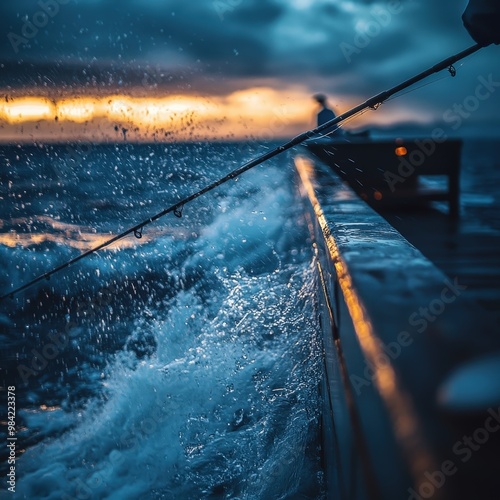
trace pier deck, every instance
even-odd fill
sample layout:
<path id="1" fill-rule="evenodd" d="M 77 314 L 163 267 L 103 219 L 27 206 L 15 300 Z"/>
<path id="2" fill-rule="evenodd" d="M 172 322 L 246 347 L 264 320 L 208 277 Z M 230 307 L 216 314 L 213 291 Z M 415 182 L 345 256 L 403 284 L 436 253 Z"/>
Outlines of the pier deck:
<path id="1" fill-rule="evenodd" d="M 466 142 L 463 155 L 463 168 L 461 184 L 461 198 L 460 217 L 455 221 L 447 217 L 447 207 L 438 203 L 430 209 L 389 211 L 380 211 L 381 215 L 411 243 L 448 276 L 452 279 L 456 278 L 468 287 L 466 295 L 480 305 L 487 315 L 491 315 L 496 325 L 500 327 L 500 164 L 484 164 L 480 171 L 474 165 L 474 157 L 479 146 L 474 147 Z M 489 142 L 478 149 L 482 150 L 494 148 L 496 144 Z M 494 158 L 495 154 L 488 154 L 488 158 Z"/>
<path id="2" fill-rule="evenodd" d="M 325 164 L 316 157 L 306 155 L 295 159 L 299 190 L 306 204 L 308 222 L 316 255 L 318 311 L 325 349 L 325 376 L 321 390 L 324 397 L 323 424 L 323 449 L 328 490 L 332 497 L 364 499 L 373 498 L 430 498 L 452 499 L 471 498 L 496 498 L 500 485 L 499 466 L 500 434 L 493 420 L 500 422 L 500 339 L 498 335 L 500 258 L 499 189 L 500 170 L 497 165 L 482 172 L 467 171 L 467 155 L 462 180 L 461 216 L 456 222 L 439 206 L 416 211 L 402 210 L 384 213 L 385 220 L 364 202 Z"/>

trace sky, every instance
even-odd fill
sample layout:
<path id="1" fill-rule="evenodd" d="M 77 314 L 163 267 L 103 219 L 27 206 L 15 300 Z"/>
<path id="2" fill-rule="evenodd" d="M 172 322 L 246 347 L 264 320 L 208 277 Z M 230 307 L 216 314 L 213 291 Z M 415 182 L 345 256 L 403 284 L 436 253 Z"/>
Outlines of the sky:
<path id="1" fill-rule="evenodd" d="M 170 140 L 210 138 L 240 139 L 245 138 L 270 139 L 289 136 L 314 126 L 316 107 L 310 96 L 315 92 L 327 93 L 334 111 L 340 113 L 474 43 L 460 20 L 467 2 L 459 0 L 393 0 L 387 1 L 351 0 L 18 0 L 0 3 L 0 139 L 74 138 L 111 139 L 120 137 Z M 451 135 L 500 133 L 500 67 L 500 46 L 489 46 L 458 65 L 455 79 L 446 72 L 431 77 L 425 86 L 384 104 L 379 110 L 365 113 L 345 125 L 350 128 L 410 128 L 417 125 L 430 130 L 440 125 Z"/>

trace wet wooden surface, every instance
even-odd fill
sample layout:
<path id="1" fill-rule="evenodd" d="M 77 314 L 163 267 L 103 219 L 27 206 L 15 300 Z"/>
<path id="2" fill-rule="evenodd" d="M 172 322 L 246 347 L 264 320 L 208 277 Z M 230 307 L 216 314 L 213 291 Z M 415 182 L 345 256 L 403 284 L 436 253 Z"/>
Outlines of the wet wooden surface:
<path id="1" fill-rule="evenodd" d="M 500 200 L 488 194 L 483 197 L 465 192 L 462 197 L 461 217 L 455 222 L 447 216 L 446 210 L 433 209 L 406 211 L 389 211 L 381 212 L 385 219 L 451 279 L 457 278 L 459 283 L 467 286 L 466 295 L 480 305 L 496 327 L 500 327 Z"/>
<path id="2" fill-rule="evenodd" d="M 414 487 L 433 489 L 433 498 L 458 499 L 474 498 L 497 499 L 500 488 L 500 433 L 490 432 L 486 446 L 475 446 L 466 460 L 457 450 L 465 436 L 475 436 L 496 415 L 500 424 L 500 402 L 498 397 L 500 302 L 500 155 L 495 142 L 481 143 L 465 143 L 463 154 L 461 216 L 456 222 L 449 217 L 446 204 L 416 210 L 400 209 L 383 213 L 389 225 L 377 218 L 345 185 L 326 165 L 313 159 L 315 176 L 314 189 L 328 227 L 324 237 L 331 235 L 335 240 L 338 254 L 342 257 L 376 337 L 386 346 L 394 342 L 394 333 L 404 329 L 413 337 L 411 346 L 402 350 L 391 362 L 402 388 L 412 402 L 414 415 L 437 466 L 423 466 L 427 474 L 436 474 L 441 464 L 453 464 L 455 472 L 438 488 L 426 484 L 421 474 L 413 474 Z M 389 421 L 380 415 L 370 396 L 373 384 L 358 398 L 354 398 L 362 422 L 370 422 L 370 428 L 363 429 L 368 450 L 377 449 L 377 459 L 373 461 L 377 482 L 384 488 L 383 471 L 377 468 L 381 458 L 380 451 L 391 441 L 384 432 Z M 350 311 L 339 314 L 338 340 L 329 347 L 334 354 L 326 356 L 327 382 L 334 388 L 332 402 L 337 403 L 341 377 L 335 375 L 335 368 L 342 365 L 340 358 L 335 361 L 333 345 L 340 346 L 348 375 L 358 375 L 359 369 L 354 334 L 345 329 L 346 317 L 356 318 Z M 438 285 L 434 292 L 424 287 L 446 282 L 446 277 L 432 278 L 443 273 L 448 276 L 448 281 L 467 287 L 456 301 L 446 306 L 441 314 L 423 323 L 421 307 L 429 309 L 440 296 Z M 336 324 L 335 276 L 343 276 L 332 268 L 339 256 L 326 257 L 328 253 L 318 242 L 319 256 L 322 264 L 325 296 L 334 296 L 326 310 Z M 396 465 L 392 470 L 392 491 L 384 492 L 386 498 L 401 498 L 407 494 L 392 494 L 407 478 L 396 472 Z M 342 424 L 343 413 L 334 407 L 334 425 Z M 326 337 L 328 341 L 328 321 L 322 320 Z M 411 321 L 417 310 L 419 322 Z M 376 441 L 384 436 L 384 447 Z"/>

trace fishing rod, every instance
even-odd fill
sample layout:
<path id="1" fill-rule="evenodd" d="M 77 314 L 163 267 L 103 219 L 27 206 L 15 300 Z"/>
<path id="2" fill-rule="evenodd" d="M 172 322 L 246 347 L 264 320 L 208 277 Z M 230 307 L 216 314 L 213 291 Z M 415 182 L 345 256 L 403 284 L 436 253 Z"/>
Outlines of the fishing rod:
<path id="1" fill-rule="evenodd" d="M 426 70 L 387 90 L 379 93 L 335 118 L 298 135 L 289 141 L 250 161 L 229 173 L 225 176 L 152 216 L 95 247 L 73 258 L 49 271 L 1 296 L 0 301 L 10 298 L 44 280 L 48 280 L 55 274 L 67 268 L 81 260 L 103 249 L 133 233 L 136 238 L 142 238 L 143 228 L 168 214 L 173 212 L 175 216 L 182 217 L 182 211 L 185 205 L 260 164 L 294 147 L 366 109 L 376 109 L 389 98 L 431 75 L 447 68 L 451 75 L 455 77 L 456 71 L 453 65 L 460 60 L 476 52 L 485 46 L 478 43 L 452 56 L 445 59 Z"/>

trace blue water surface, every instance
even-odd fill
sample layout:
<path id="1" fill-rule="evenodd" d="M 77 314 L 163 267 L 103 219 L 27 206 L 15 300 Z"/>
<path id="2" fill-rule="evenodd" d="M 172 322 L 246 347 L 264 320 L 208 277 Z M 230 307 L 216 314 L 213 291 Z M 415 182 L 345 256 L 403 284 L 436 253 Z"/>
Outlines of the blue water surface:
<path id="1" fill-rule="evenodd" d="M 319 384 L 321 376 L 321 342 L 316 321 L 311 247 L 300 201 L 295 192 L 292 163 L 284 157 L 260 166 L 184 207 L 181 219 L 170 215 L 145 228 L 141 240 L 131 236 L 1 304 L 2 384 L 16 386 L 19 431 L 16 498 L 200 499 L 205 498 L 324 498 L 319 448 Z M 198 190 L 266 149 L 242 144 L 120 145 L 80 145 L 1 147 L 0 287 L 3 293 L 43 273 Z"/>

